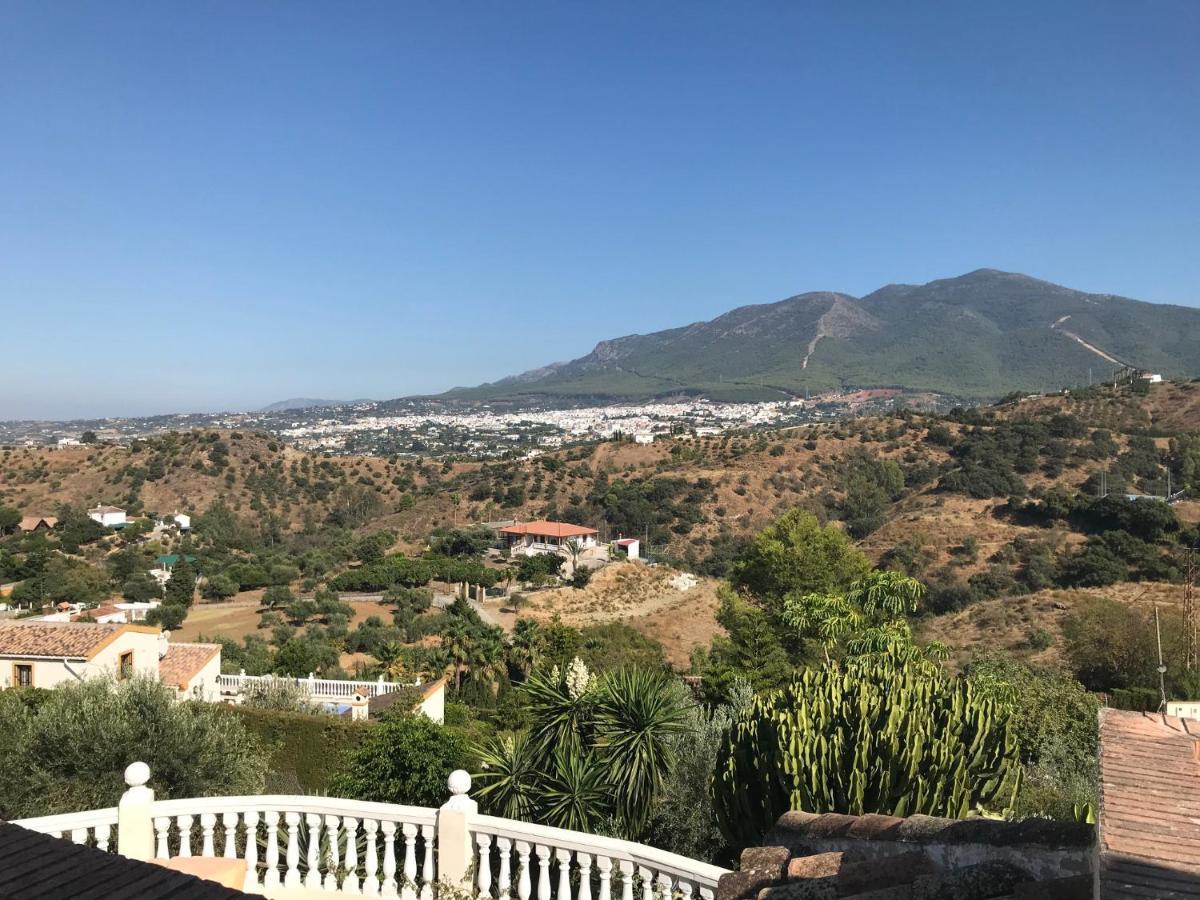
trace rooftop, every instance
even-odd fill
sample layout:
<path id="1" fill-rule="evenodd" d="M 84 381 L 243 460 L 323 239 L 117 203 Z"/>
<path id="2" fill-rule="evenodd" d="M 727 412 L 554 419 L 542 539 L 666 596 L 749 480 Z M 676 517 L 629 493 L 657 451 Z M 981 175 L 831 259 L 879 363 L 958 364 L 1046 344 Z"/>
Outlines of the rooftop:
<path id="1" fill-rule="evenodd" d="M 1105 709 L 1100 716 L 1100 814 L 1098 820 L 1101 900 L 1127 898 L 1200 896 L 1200 722 L 1158 714 Z"/>
<path id="2" fill-rule="evenodd" d="M 108 624 L 51 622 L 17 620 L 0 622 L 0 655 L 36 657 L 60 659 L 89 659 L 124 631 L 158 631 L 154 629 L 115 623 Z"/>
<path id="3" fill-rule="evenodd" d="M 107 505 L 99 505 L 88 510 L 88 514 L 95 513 L 122 513 L 126 510 L 115 506 Z"/>
<path id="4" fill-rule="evenodd" d="M 545 520 L 539 520 L 527 523 L 520 523 L 499 529 L 501 533 L 521 535 L 525 534 L 540 536 L 561 538 L 570 537 L 579 537 L 598 534 L 598 530 L 572 524 Z"/>
<path id="5" fill-rule="evenodd" d="M 172 643 L 168 645 L 167 653 L 159 660 L 159 676 L 161 681 L 169 685 L 175 686 L 184 691 L 188 682 L 211 660 L 221 652 L 221 646 L 216 644 L 196 643 Z"/>

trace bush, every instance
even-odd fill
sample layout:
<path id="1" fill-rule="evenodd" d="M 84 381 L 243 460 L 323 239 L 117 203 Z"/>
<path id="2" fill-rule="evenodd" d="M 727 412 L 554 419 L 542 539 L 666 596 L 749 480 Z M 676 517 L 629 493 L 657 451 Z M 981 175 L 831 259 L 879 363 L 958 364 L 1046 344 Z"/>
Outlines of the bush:
<path id="1" fill-rule="evenodd" d="M 471 767 L 467 744 L 455 733 L 421 715 L 388 716 L 367 734 L 366 739 L 352 749 L 331 784 L 331 793 L 345 798 L 433 807 L 440 806 L 448 798 L 447 779 L 452 770 Z"/>
<path id="2" fill-rule="evenodd" d="M 372 723 L 352 721 L 344 717 L 322 715 L 318 716 L 239 705 L 222 709 L 240 721 L 246 729 L 257 737 L 269 755 L 265 789 L 269 793 L 301 793 L 328 794 L 334 773 L 348 753 L 361 744 L 376 726 Z"/>
<path id="3" fill-rule="evenodd" d="M 0 691 L 0 746 L 7 772 L 0 784 L 0 816 L 14 818 L 115 806 L 125 788 L 123 770 L 137 760 L 148 764 L 152 773 L 149 785 L 160 799 L 200 796 L 253 794 L 262 792 L 267 763 L 266 749 L 238 720 L 229 717 L 222 706 L 195 701 L 176 702 L 172 690 L 156 681 L 140 677 L 121 682 L 100 678 L 62 686 L 34 705 L 23 700 L 21 691 Z"/>
<path id="4" fill-rule="evenodd" d="M 320 712 L 322 708 L 313 703 L 307 690 L 290 678 L 270 678 L 249 682 L 243 685 L 242 696 L 242 705 L 249 708 L 313 714 Z"/>

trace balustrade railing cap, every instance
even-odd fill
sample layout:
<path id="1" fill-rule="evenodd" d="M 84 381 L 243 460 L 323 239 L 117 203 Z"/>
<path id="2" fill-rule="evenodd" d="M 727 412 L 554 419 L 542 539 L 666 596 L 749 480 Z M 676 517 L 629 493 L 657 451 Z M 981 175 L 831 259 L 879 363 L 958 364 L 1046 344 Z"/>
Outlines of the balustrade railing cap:
<path id="1" fill-rule="evenodd" d="M 458 796 L 468 794 L 472 784 L 472 781 L 469 773 L 461 769 L 453 771 L 448 778 L 447 785 L 452 795 Z"/>
<path id="2" fill-rule="evenodd" d="M 124 777 L 126 784 L 130 787 L 142 787 L 148 782 L 151 773 L 149 767 L 146 763 L 138 761 L 130 764 L 124 771 Z"/>

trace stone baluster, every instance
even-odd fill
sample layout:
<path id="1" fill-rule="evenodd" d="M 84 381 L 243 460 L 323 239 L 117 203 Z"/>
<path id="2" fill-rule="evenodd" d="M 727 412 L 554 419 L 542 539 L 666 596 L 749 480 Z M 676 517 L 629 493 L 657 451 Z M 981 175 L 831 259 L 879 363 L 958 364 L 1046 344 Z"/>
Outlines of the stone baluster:
<path id="1" fill-rule="evenodd" d="M 319 814 L 306 814 L 305 819 L 308 829 L 307 853 L 306 860 L 307 870 L 304 882 L 304 886 L 309 889 L 317 889 L 321 888 L 320 859 L 320 828 L 322 819 Z"/>
<path id="2" fill-rule="evenodd" d="M 672 900 L 672 891 L 673 881 L 670 875 L 666 873 L 660 872 L 658 876 L 658 881 L 660 888 L 660 894 L 661 900 Z"/>
<path id="3" fill-rule="evenodd" d="M 406 900 L 416 900 L 416 877 L 417 873 L 416 852 L 416 839 L 418 832 L 418 828 L 415 824 L 403 823 L 401 827 L 405 845 L 403 871 L 404 881 L 402 891 L 402 897 Z"/>
<path id="4" fill-rule="evenodd" d="M 234 812 L 223 812 L 221 818 L 223 829 L 223 858 L 237 858 L 237 834 L 238 814 Z"/>
<path id="5" fill-rule="evenodd" d="M 638 872 L 642 885 L 642 896 L 641 900 L 654 900 L 654 894 L 653 890 L 654 884 L 654 875 L 652 871 L 645 867 L 639 867 Z"/>
<path id="6" fill-rule="evenodd" d="M 70 832 L 72 842 L 79 845 L 86 845 L 89 837 L 88 829 L 85 827 L 81 828 L 73 828 Z"/>
<path id="7" fill-rule="evenodd" d="M 529 900 L 531 893 L 531 884 L 529 868 L 531 847 L 528 842 L 518 841 L 516 845 L 518 857 L 518 882 L 517 891 L 519 900 Z"/>
<path id="8" fill-rule="evenodd" d="M 396 877 L 397 865 L 395 850 L 395 841 L 396 823 L 392 821 L 382 821 L 381 826 L 384 838 L 384 848 L 382 896 L 386 898 L 393 898 L 398 896 Z"/>
<path id="9" fill-rule="evenodd" d="M 535 850 L 538 860 L 538 887 L 537 900 L 551 900 L 551 893 L 549 863 L 551 851 L 549 847 L 544 845 L 536 845 Z"/>
<path id="10" fill-rule="evenodd" d="M 301 818 L 301 814 L 297 812 L 286 812 L 284 816 L 287 829 L 286 870 L 284 878 L 284 887 L 301 887 L 301 880 L 299 868 L 299 861 L 300 857 L 298 831 Z"/>
<path id="11" fill-rule="evenodd" d="M 327 814 L 324 818 L 328 847 L 328 856 L 327 867 L 323 883 L 324 889 L 329 892 L 338 890 L 337 875 L 340 864 L 338 841 L 338 829 L 341 819 L 337 816 Z"/>
<path id="12" fill-rule="evenodd" d="M 169 859 L 169 831 L 171 823 L 171 819 L 165 816 L 155 817 L 153 822 L 157 840 L 155 857 L 161 859 Z"/>
<path id="13" fill-rule="evenodd" d="M 420 900 L 432 900 L 433 893 L 434 867 L 435 825 L 422 825 L 421 830 L 423 849 L 422 872 L 422 881 L 419 894 Z"/>
<path id="14" fill-rule="evenodd" d="M 622 900 L 633 900 L 633 886 L 635 867 L 631 860 L 620 860 L 620 868 L 622 880 Z"/>
<path id="15" fill-rule="evenodd" d="M 178 855 L 181 857 L 192 857 L 192 834 L 193 816 L 189 814 L 181 814 L 176 818 L 179 834 L 180 846 Z"/>
<path id="16" fill-rule="evenodd" d="M 709 887 L 701 886 L 699 890 L 699 895 L 702 900 L 714 900 L 714 890 Z"/>
<path id="17" fill-rule="evenodd" d="M 243 813 L 243 819 L 245 827 L 245 837 L 246 843 L 244 856 L 247 868 L 244 890 L 248 892 L 255 891 L 258 886 L 258 846 L 257 842 L 258 834 L 258 812 L 250 810 Z M 227 841 L 232 834 L 236 848 L 236 831 L 227 833 Z"/>
<path id="18" fill-rule="evenodd" d="M 591 866 L 592 858 L 590 854 L 580 852 L 576 852 L 576 859 L 579 869 L 579 886 L 577 896 L 577 900 L 591 900 Z"/>
<path id="19" fill-rule="evenodd" d="M 347 873 L 342 886 L 343 892 L 350 894 L 358 894 L 360 890 L 360 881 L 358 873 L 358 860 L 357 837 L 358 820 L 353 817 L 343 817 L 342 826 L 346 834 L 345 845 L 345 866 Z"/>
<path id="20" fill-rule="evenodd" d="M 555 900 L 571 900 L 570 869 L 570 864 L 572 855 L 570 850 L 563 848 L 555 848 L 555 857 L 559 865 L 559 872 L 558 887 Z"/>
<path id="21" fill-rule="evenodd" d="M 478 888 L 477 897 L 481 900 L 491 900 L 491 836 L 481 832 L 476 834 L 476 841 L 478 848 L 477 882 Z"/>
<path id="22" fill-rule="evenodd" d="M 216 814 L 211 813 L 202 813 L 200 818 L 202 833 L 202 843 L 201 856 L 206 857 L 215 857 L 214 832 L 217 820 Z"/>
<path id="23" fill-rule="evenodd" d="M 498 888 L 497 892 L 498 900 L 511 900 L 511 860 L 512 840 L 506 837 L 497 837 L 496 842 L 499 859 Z"/>
<path id="24" fill-rule="evenodd" d="M 596 866 L 598 871 L 599 887 L 597 900 L 611 900 L 611 877 L 612 861 L 609 857 L 603 856 L 598 856 L 596 860 Z"/>
<path id="25" fill-rule="evenodd" d="M 146 786 L 151 774 L 148 766 L 142 762 L 133 762 L 123 771 L 127 789 L 119 800 L 117 810 L 117 853 L 133 860 L 146 861 L 153 858 L 155 849 L 155 838 L 153 820 L 154 791 Z"/>
<path id="26" fill-rule="evenodd" d="M 378 822 L 372 819 L 364 819 L 365 846 L 366 852 L 365 866 L 364 893 L 369 896 L 374 896 L 378 895 L 380 887 L 377 875 L 378 859 L 378 851 L 376 837 Z"/>
<path id="27" fill-rule="evenodd" d="M 266 868 L 264 876 L 264 888 L 268 890 L 278 888 L 280 884 L 279 861 L 279 815 L 277 811 L 269 810 L 264 813 L 267 839 L 264 862 Z"/>
<path id="28" fill-rule="evenodd" d="M 692 900 L 693 886 L 690 882 L 683 880 L 679 880 L 676 886 L 681 896 L 681 900 Z"/>
<path id="29" fill-rule="evenodd" d="M 108 851 L 111 828 L 110 825 L 105 824 L 96 826 L 95 831 L 96 847 L 103 852 Z"/>

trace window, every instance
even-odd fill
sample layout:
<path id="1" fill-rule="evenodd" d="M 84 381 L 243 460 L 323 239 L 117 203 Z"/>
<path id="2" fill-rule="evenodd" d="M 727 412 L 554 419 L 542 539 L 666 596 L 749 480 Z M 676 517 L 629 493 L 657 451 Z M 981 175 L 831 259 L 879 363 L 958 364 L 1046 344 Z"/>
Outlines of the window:
<path id="1" fill-rule="evenodd" d="M 13 685 L 17 687 L 27 688 L 33 686 L 33 666 L 30 664 L 14 664 Z"/>
<path id="2" fill-rule="evenodd" d="M 129 651 L 121 654 L 120 658 L 118 675 L 119 679 L 126 679 L 132 677 L 134 671 L 133 652 Z"/>

